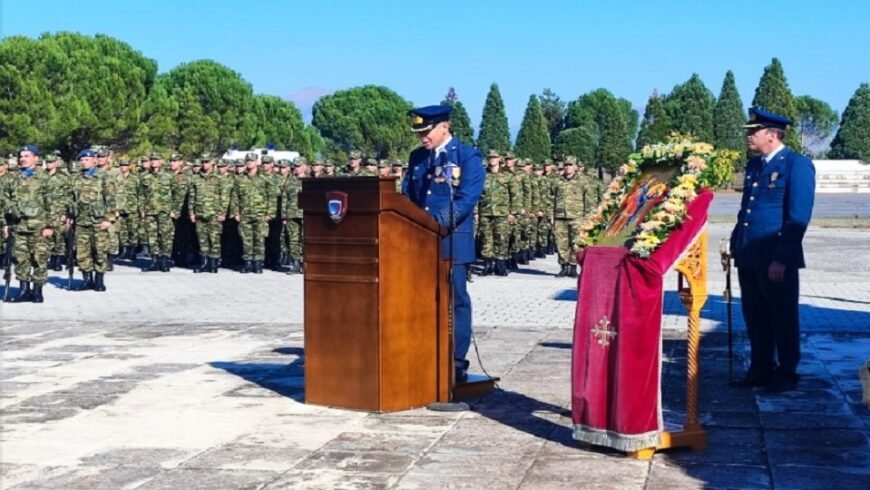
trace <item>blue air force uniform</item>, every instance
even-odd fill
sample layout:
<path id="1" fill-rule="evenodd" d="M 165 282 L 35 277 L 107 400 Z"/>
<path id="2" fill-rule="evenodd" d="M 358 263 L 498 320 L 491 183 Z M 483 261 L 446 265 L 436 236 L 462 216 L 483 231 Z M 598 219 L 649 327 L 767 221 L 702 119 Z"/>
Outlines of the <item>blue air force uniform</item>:
<path id="1" fill-rule="evenodd" d="M 781 145 L 780 149 L 769 155 L 756 156 L 748 162 L 742 200 L 737 222 L 731 237 L 731 248 L 739 278 L 742 308 L 751 347 L 751 364 L 744 386 L 770 386 L 774 383 L 792 387 L 797 381 L 796 370 L 800 357 L 799 322 L 799 283 L 798 270 L 805 267 L 802 240 L 811 218 L 815 191 L 815 171 L 811 159 Z M 752 107 L 747 128 L 776 128 L 784 130 L 791 121 L 787 118 Z M 784 282 L 773 282 L 768 275 L 768 269 L 774 261 L 785 265 Z"/>
<path id="2" fill-rule="evenodd" d="M 423 147 L 414 150 L 409 157 L 408 169 L 402 183 L 402 193 L 436 220 L 440 225 L 449 228 L 451 224 L 450 209 L 451 195 L 453 203 L 453 222 L 455 226 L 441 244 L 441 256 L 453 260 L 454 312 L 454 356 L 459 377 L 463 377 L 468 365 L 466 357 L 470 345 L 472 310 L 470 297 L 466 285 L 468 264 L 473 263 L 475 259 L 474 209 L 482 193 L 485 177 L 480 153 L 474 148 L 464 144 L 452 136 L 442 147 L 429 150 Z M 450 106 L 429 106 L 409 111 L 414 132 L 429 131 L 440 122 L 449 120 Z"/>

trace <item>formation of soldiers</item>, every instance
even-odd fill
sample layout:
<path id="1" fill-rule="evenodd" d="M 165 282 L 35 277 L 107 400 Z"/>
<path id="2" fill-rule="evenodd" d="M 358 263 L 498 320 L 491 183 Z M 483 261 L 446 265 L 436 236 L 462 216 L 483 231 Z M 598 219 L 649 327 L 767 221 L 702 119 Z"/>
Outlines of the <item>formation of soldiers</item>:
<path id="1" fill-rule="evenodd" d="M 196 273 L 216 273 L 223 267 L 233 267 L 242 273 L 262 273 L 265 268 L 290 274 L 303 272 L 302 235 L 302 213 L 297 204 L 302 178 L 349 176 L 396 176 L 396 190 L 400 191 L 405 161 L 367 158 L 353 150 L 344 169 L 329 160 L 276 160 L 268 154 L 247 153 L 243 160 L 226 160 L 204 155 L 190 163 L 174 153 L 164 165 L 164 156 L 155 152 L 134 162 L 115 158 L 106 147 L 83 149 L 72 162 L 64 162 L 57 152 L 43 155 L 31 144 L 0 163 L 0 263 L 5 275 L 4 301 L 43 303 L 43 289 L 49 271 L 69 270 L 68 289 L 106 291 L 105 274 L 113 269 L 116 261 L 146 260 L 143 272 L 169 272 L 173 266 L 188 266 Z M 485 188 L 477 209 L 478 251 L 483 264 L 480 274 L 503 276 L 534 259 L 557 253 L 561 269 L 557 276 L 577 276 L 577 268 L 573 244 L 581 218 L 596 206 L 603 190 L 598 179 L 584 172 L 581 164 L 572 156 L 538 163 L 490 151 L 485 162 L 488 171 Z M 20 287 L 16 296 L 9 298 L 9 284 L 13 267 Z M 78 267 L 84 279 L 73 289 L 73 270 Z"/>
<path id="2" fill-rule="evenodd" d="M 507 276 L 510 271 L 537 258 L 556 253 L 561 267 L 557 277 L 577 277 L 576 251 L 574 246 L 582 218 L 597 207 L 604 191 L 599 178 L 585 172 L 582 163 L 573 155 L 537 163 L 528 158 L 520 159 L 510 152 L 503 155 L 491 150 L 486 156 L 487 174 L 483 193 L 477 208 L 478 254 L 484 262 L 480 275 Z"/>

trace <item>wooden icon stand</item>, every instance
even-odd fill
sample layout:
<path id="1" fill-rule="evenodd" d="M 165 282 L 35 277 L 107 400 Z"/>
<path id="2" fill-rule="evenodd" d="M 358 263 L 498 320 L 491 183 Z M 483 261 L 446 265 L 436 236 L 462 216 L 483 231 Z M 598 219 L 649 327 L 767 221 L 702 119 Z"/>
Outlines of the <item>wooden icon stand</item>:
<path id="1" fill-rule="evenodd" d="M 700 333 L 700 312 L 708 297 L 707 290 L 707 231 L 703 230 L 690 247 L 687 255 L 675 265 L 678 272 L 678 292 L 681 300 L 688 313 L 687 348 L 687 383 L 686 417 L 682 431 L 663 431 L 660 435 L 660 443 L 656 446 L 628 453 L 630 457 L 642 460 L 650 460 L 656 451 L 680 447 L 688 447 L 695 451 L 704 451 L 707 447 L 707 436 L 698 419 L 698 400 Z"/>

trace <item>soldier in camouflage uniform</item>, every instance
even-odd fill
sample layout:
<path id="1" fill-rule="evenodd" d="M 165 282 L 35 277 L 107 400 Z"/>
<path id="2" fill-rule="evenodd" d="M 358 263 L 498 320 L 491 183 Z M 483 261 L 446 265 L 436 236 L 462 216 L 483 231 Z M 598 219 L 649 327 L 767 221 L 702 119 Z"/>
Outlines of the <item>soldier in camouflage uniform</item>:
<path id="1" fill-rule="evenodd" d="M 172 209 L 174 213 L 172 232 L 172 250 L 171 255 L 174 259 L 174 263 L 184 267 L 194 256 L 195 234 L 195 226 L 187 219 L 178 219 L 180 216 L 189 216 L 189 205 L 188 200 L 192 173 L 191 166 L 185 163 L 181 155 L 173 154 L 170 158 L 170 174 L 172 178 L 172 195 L 173 202 Z"/>
<path id="2" fill-rule="evenodd" d="M 365 160 L 365 166 L 358 176 L 378 176 L 378 159 L 371 157 Z"/>
<path id="3" fill-rule="evenodd" d="M 292 164 L 292 176 L 288 178 L 282 191 L 284 207 L 282 215 L 286 221 L 285 233 L 283 237 L 287 252 L 287 274 L 301 273 L 303 269 L 302 224 L 302 210 L 298 205 L 298 195 L 301 190 L 301 179 L 308 175 L 307 164 L 304 158 L 297 158 Z"/>
<path id="4" fill-rule="evenodd" d="M 224 186 L 221 178 L 213 169 L 213 160 L 210 156 L 202 159 L 202 170 L 191 179 L 189 203 L 189 220 L 195 224 L 200 256 L 200 264 L 193 269 L 194 273 L 208 272 L 217 273 L 221 254 L 221 234 L 229 203 L 229 189 Z"/>
<path id="5" fill-rule="evenodd" d="M 391 166 L 389 161 L 385 159 L 380 159 L 382 160 L 378 160 L 377 171 L 377 175 L 380 177 L 386 177 L 390 175 L 390 170 Z"/>
<path id="6" fill-rule="evenodd" d="M 335 163 L 331 160 L 327 159 L 324 163 L 324 177 L 336 177 L 336 170 Z"/>
<path id="7" fill-rule="evenodd" d="M 82 171 L 72 179 L 73 208 L 75 211 L 75 228 L 76 261 L 85 279 L 77 290 L 106 291 L 104 276 L 108 269 L 108 256 L 110 244 L 109 232 L 118 215 L 114 199 L 115 193 L 111 177 L 96 167 L 95 152 L 91 150 L 84 150 L 77 155 Z"/>
<path id="8" fill-rule="evenodd" d="M 340 176 L 360 176 L 362 171 L 361 164 L 362 166 L 362 155 L 360 151 L 354 150 L 349 153 L 347 167 L 345 171 L 341 172 Z"/>
<path id="9" fill-rule="evenodd" d="M 554 183 L 560 176 L 554 169 L 554 163 L 551 159 L 544 160 L 542 179 L 543 177 L 544 187 L 547 191 L 546 204 L 547 206 L 545 210 L 546 219 L 540 225 L 545 238 L 545 251 L 548 255 L 556 253 L 555 246 L 555 241 L 553 231 L 554 210 L 553 189 Z"/>
<path id="10" fill-rule="evenodd" d="M 218 163 L 218 177 L 220 188 L 220 192 L 224 199 L 225 203 L 221 211 L 225 216 L 229 217 L 229 198 L 234 188 L 236 176 L 235 171 L 235 163 L 231 160 L 220 160 Z M 238 223 L 231 219 L 226 219 L 222 222 L 220 239 L 221 247 L 221 255 L 216 262 L 215 272 L 219 269 L 225 256 L 232 255 L 237 246 L 238 236 Z"/>
<path id="11" fill-rule="evenodd" d="M 577 158 L 572 156 L 566 156 L 564 162 L 564 168 L 563 175 L 555 181 L 553 190 L 554 202 L 554 231 L 559 262 L 561 269 L 556 277 L 577 277 L 576 249 L 575 244 L 580 224 L 585 214 L 592 211 L 596 205 L 594 195 L 593 183 L 577 169 Z"/>
<path id="12" fill-rule="evenodd" d="M 527 200 L 524 186 L 525 178 L 524 174 L 516 169 L 517 157 L 510 151 L 505 155 L 503 172 L 512 178 L 511 209 L 511 215 L 508 220 L 510 233 L 509 244 L 509 269 L 514 270 L 518 270 L 518 264 L 526 264 L 529 262 L 522 257 L 523 244 L 523 229 L 524 217 L 527 211 L 526 206 Z"/>
<path id="13" fill-rule="evenodd" d="M 269 193 L 272 197 L 267 213 L 272 217 L 268 224 L 268 235 L 266 241 L 266 245 L 265 266 L 273 270 L 280 270 L 281 267 L 283 223 L 280 217 L 280 211 L 282 195 L 280 191 L 283 185 L 283 178 L 279 173 L 273 172 L 276 167 L 274 158 L 270 155 L 264 155 L 261 159 L 260 173 L 267 181 L 270 187 Z"/>
<path id="14" fill-rule="evenodd" d="M 36 146 L 26 145 L 19 151 L 19 163 L 21 170 L 8 187 L 6 197 L 7 209 L 10 219 L 9 225 L 14 226 L 14 244 L 13 251 L 16 277 L 19 282 L 19 294 L 10 302 L 23 302 L 30 301 L 41 304 L 44 300 L 42 290 L 47 278 L 50 240 L 60 225 L 58 217 L 63 213 L 52 202 L 48 180 L 44 172 L 38 168 L 39 150 Z"/>
<path id="15" fill-rule="evenodd" d="M 400 159 L 393 159 L 391 166 L 390 175 L 396 177 L 397 177 L 396 184 L 396 192 L 401 194 L 401 188 L 403 177 L 403 170 L 404 162 Z"/>
<path id="16" fill-rule="evenodd" d="M 482 195 L 478 203 L 479 234 L 481 245 L 481 255 L 484 260 L 484 268 L 481 275 L 495 274 L 501 276 L 508 276 L 509 239 L 510 235 L 508 220 L 509 216 L 514 217 L 511 211 L 511 194 L 516 191 L 516 186 L 511 175 L 501 171 L 501 159 L 498 153 L 494 151 L 490 151 L 487 156 L 488 171 Z"/>
<path id="17" fill-rule="evenodd" d="M 0 269 L 5 269 L 7 263 L 6 248 L 6 243 L 7 239 L 6 232 L 8 231 L 7 227 L 6 216 L 9 211 L 9 199 L 8 194 L 12 175 L 9 171 L 8 159 L 0 159 L 0 230 L 3 230 L 0 234 Z"/>
<path id="18" fill-rule="evenodd" d="M 538 196 L 537 225 L 535 231 L 535 255 L 540 258 L 546 256 L 549 245 L 549 239 L 551 230 L 552 208 L 551 182 L 549 178 L 544 175 L 544 164 L 536 164 L 534 167 L 536 190 Z"/>
<path id="19" fill-rule="evenodd" d="M 274 197 L 270 192 L 271 186 L 267 178 L 259 173 L 259 162 L 256 153 L 248 153 L 245 158 L 247 173 L 239 177 L 230 201 L 230 213 L 239 224 L 239 232 L 242 242 L 244 266 L 240 272 L 245 273 L 262 273 L 263 264 L 265 257 L 265 240 L 268 234 L 268 221 L 273 217 L 269 214 Z"/>
<path id="20" fill-rule="evenodd" d="M 133 260 L 135 248 L 138 238 L 137 220 L 139 207 L 138 202 L 140 181 L 138 177 L 131 172 L 130 162 L 126 160 L 119 160 L 119 173 L 112 179 L 115 192 L 114 199 L 118 215 L 113 228 L 117 230 L 119 252 L 118 257 L 124 260 Z"/>
<path id="21" fill-rule="evenodd" d="M 61 211 L 61 215 L 54 217 L 62 224 L 66 222 L 72 199 L 69 174 L 62 170 L 63 162 L 58 154 L 51 154 L 46 157 L 46 172 L 50 197 L 54 208 Z M 58 228 L 51 238 L 47 239 L 50 251 L 48 268 L 54 271 L 61 271 L 63 261 L 66 256 L 66 243 L 64 234 Z"/>
<path id="22" fill-rule="evenodd" d="M 142 206 L 138 206 L 136 211 L 134 220 L 136 224 L 137 238 L 139 249 L 136 253 L 141 253 L 145 259 L 151 259 L 149 251 L 147 230 L 144 219 L 139 212 Z M 151 169 L 151 165 L 150 156 L 146 156 L 140 159 L 139 166 L 135 175 L 137 184 L 137 207 L 143 198 L 143 189 L 142 185 L 144 176 L 150 173 Z"/>
<path id="23" fill-rule="evenodd" d="M 151 171 L 142 176 L 141 185 L 140 215 L 143 220 L 146 230 L 146 240 L 152 256 L 152 263 L 144 271 L 156 271 L 169 272 L 174 233 L 174 225 L 173 220 L 177 218 L 176 209 L 176 199 L 173 194 L 176 187 L 173 181 L 173 176 L 163 170 L 163 158 L 158 154 L 152 154 L 150 160 Z"/>
<path id="24" fill-rule="evenodd" d="M 321 159 L 317 159 L 312 162 L 311 177 L 315 178 L 324 177 L 324 163 Z M 287 160 L 287 169 L 290 169 L 291 162 Z"/>
<path id="25" fill-rule="evenodd" d="M 524 191 L 527 212 L 523 221 L 523 255 L 527 262 L 535 259 L 536 234 L 538 219 L 538 214 L 540 210 L 540 198 L 536 181 L 536 177 L 533 172 L 533 168 L 534 162 L 529 158 L 524 158 L 521 172 L 524 177 L 523 189 Z"/>

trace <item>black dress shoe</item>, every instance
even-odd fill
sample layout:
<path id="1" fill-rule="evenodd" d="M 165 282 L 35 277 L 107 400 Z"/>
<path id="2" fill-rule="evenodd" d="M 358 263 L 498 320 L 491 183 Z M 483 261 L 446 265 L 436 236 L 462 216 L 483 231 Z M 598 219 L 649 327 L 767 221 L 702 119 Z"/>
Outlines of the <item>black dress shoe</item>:
<path id="1" fill-rule="evenodd" d="M 764 391 L 773 393 L 777 393 L 795 390 L 798 384 L 800 376 L 796 374 L 786 374 L 774 373 L 771 379 L 764 387 Z"/>
<path id="2" fill-rule="evenodd" d="M 771 381 L 772 375 L 768 374 L 764 375 L 752 374 L 747 374 L 745 377 L 739 380 L 732 382 L 730 386 L 741 388 L 752 388 L 765 386 Z"/>
<path id="3" fill-rule="evenodd" d="M 467 382 L 468 377 L 467 374 L 467 370 L 460 367 L 456 367 L 455 370 L 455 383 L 463 383 Z"/>

